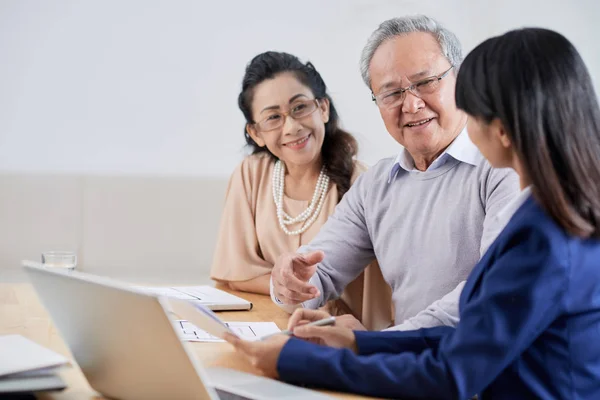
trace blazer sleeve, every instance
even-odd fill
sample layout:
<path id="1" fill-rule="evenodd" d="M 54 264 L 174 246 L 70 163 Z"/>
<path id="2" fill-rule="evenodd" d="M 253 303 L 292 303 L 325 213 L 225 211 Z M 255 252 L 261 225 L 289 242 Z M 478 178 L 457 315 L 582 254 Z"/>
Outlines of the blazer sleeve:
<path id="1" fill-rule="evenodd" d="M 513 235 L 495 260 L 488 265 L 479 266 L 485 275 L 472 277 L 477 285 L 470 293 L 461 314 L 461 321 L 455 329 L 442 337 L 438 346 L 419 351 L 402 351 L 408 337 L 390 335 L 388 340 L 405 342 L 398 345 L 383 345 L 385 332 L 375 335 L 357 334 L 357 347 L 370 355 L 357 355 L 347 349 L 333 349 L 294 339 L 285 344 L 278 361 L 278 370 L 282 380 L 304 383 L 330 389 L 349 391 L 372 396 L 400 398 L 468 398 L 487 387 L 537 339 L 564 310 L 563 302 L 568 281 L 566 246 L 551 245 L 552 240 L 537 228 L 531 226 L 521 229 Z M 375 350 L 383 350 L 377 353 L 371 353 Z"/>
<path id="2" fill-rule="evenodd" d="M 442 338 L 454 331 L 454 328 L 447 326 L 439 326 L 437 327 L 403 331 L 354 331 L 356 339 L 359 355 L 369 355 L 379 353 L 396 353 L 407 352 L 420 353 L 425 350 L 430 349 L 436 350 Z"/>

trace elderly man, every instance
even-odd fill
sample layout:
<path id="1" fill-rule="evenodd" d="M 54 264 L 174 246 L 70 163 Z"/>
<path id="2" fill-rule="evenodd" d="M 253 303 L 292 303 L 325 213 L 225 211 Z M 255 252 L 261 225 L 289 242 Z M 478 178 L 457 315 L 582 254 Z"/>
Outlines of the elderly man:
<path id="1" fill-rule="evenodd" d="M 397 156 L 382 160 L 360 177 L 343 199 L 315 239 L 296 253 L 283 254 L 272 269 L 271 294 L 274 301 L 289 312 L 300 306 L 313 309 L 324 305 L 327 300 L 339 297 L 346 285 L 358 276 L 374 258 L 378 260 L 384 279 L 391 286 L 397 329 L 414 329 L 443 325 L 454 326 L 458 321 L 457 302 L 465 279 L 506 222 L 494 217 L 519 191 L 517 176 L 508 170 L 494 170 L 470 141 L 466 129 L 467 116 L 455 107 L 454 92 L 457 71 L 462 60 L 461 47 L 457 38 L 433 19 L 423 16 L 390 19 L 382 23 L 369 39 L 362 53 L 361 64 L 362 77 L 369 88 L 389 133 L 402 147 Z M 363 327 L 353 318 L 342 318 L 337 322 L 355 330 Z"/>

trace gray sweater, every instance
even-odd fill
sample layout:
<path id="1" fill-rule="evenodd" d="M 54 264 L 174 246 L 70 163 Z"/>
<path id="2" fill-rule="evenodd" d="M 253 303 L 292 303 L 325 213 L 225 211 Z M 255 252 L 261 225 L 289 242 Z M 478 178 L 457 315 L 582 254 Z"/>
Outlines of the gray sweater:
<path id="1" fill-rule="evenodd" d="M 346 194 L 328 221 L 310 244 L 301 248 L 300 252 L 323 250 L 326 256 L 310 281 L 321 289 L 321 297 L 304 303 L 304 307 L 313 308 L 324 305 L 327 300 L 339 297 L 346 285 L 355 279 L 374 258 L 378 260 L 383 276 L 392 289 L 396 323 L 400 323 L 427 309 L 429 305 L 451 292 L 465 279 L 502 228 L 494 216 L 519 193 L 517 174 L 507 169 L 495 169 L 480 155 L 472 163 L 462 162 L 450 156 L 440 168 L 423 172 L 400 170 L 390 179 L 390 175 L 395 159 L 389 158 L 382 160 L 360 177 Z"/>

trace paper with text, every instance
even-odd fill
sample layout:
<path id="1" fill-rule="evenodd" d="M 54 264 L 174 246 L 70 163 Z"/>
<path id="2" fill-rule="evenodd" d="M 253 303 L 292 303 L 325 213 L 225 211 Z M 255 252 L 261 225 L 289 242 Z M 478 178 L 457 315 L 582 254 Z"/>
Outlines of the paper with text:
<path id="1" fill-rule="evenodd" d="M 225 322 L 228 328 L 244 340 L 253 341 L 258 340 L 264 336 L 279 332 L 281 331 L 274 322 Z M 188 341 L 205 342 L 224 342 L 224 340 L 209 334 L 186 320 L 176 320 L 175 325 L 176 329 L 181 339 Z"/>

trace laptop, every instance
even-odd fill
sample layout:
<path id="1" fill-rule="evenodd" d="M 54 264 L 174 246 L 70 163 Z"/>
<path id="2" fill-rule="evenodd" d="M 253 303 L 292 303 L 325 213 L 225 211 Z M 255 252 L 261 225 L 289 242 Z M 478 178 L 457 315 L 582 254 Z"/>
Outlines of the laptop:
<path id="1" fill-rule="evenodd" d="M 224 368 L 204 368 L 190 350 L 189 344 L 181 341 L 174 328 L 167 299 L 138 291 L 125 284 L 109 279 L 74 271 L 66 271 L 38 266 L 25 262 L 24 267 L 35 289 L 92 388 L 107 397 L 130 400 L 145 399 L 199 399 L 222 400 L 245 399 L 265 400 L 270 399 L 329 399 L 329 397 L 317 392 L 270 379 Z"/>

